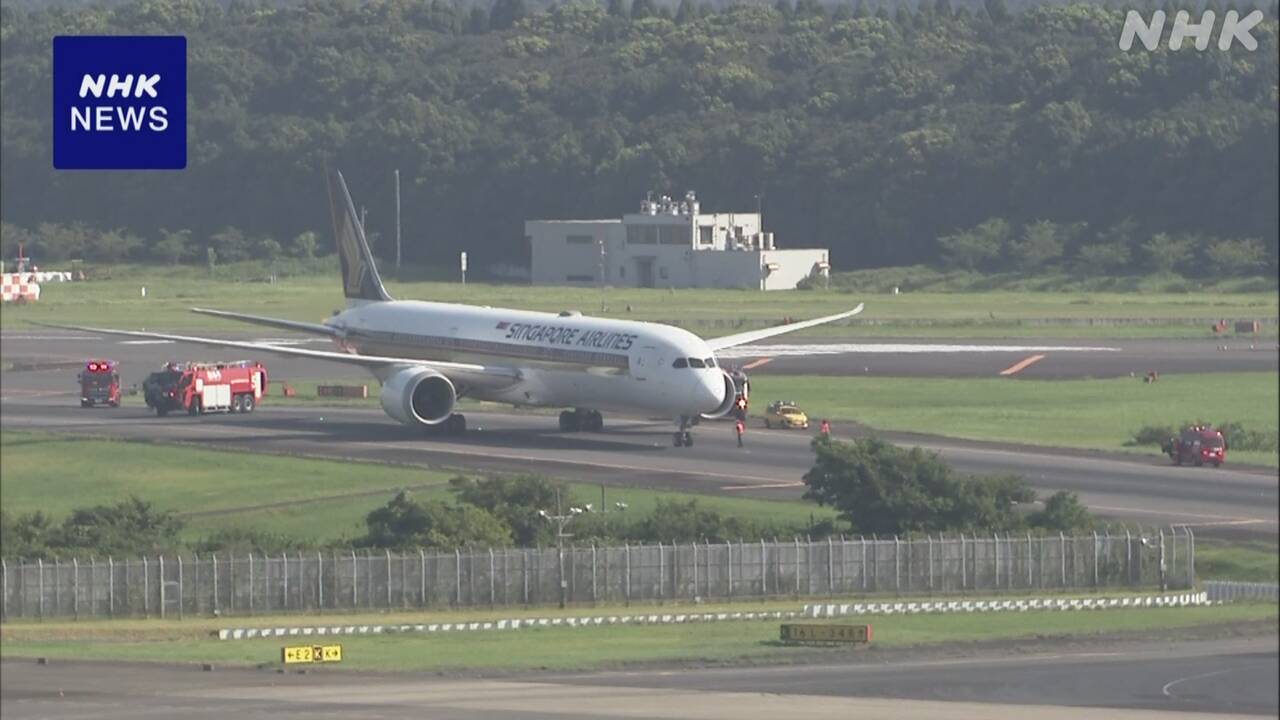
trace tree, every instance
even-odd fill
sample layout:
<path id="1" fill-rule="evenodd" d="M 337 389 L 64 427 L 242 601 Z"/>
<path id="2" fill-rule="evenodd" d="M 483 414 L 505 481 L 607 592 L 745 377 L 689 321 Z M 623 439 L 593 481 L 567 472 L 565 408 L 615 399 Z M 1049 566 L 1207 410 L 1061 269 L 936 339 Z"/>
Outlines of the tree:
<path id="1" fill-rule="evenodd" d="M 472 545 L 482 547 L 500 547 L 511 545 L 511 529 L 499 519 L 481 508 L 469 504 L 451 505 L 436 500 L 421 502 L 414 500 L 407 491 L 401 491 L 385 505 L 370 512 L 366 517 L 367 534 L 359 544 L 380 548 L 406 550 L 421 547 L 459 547 Z"/>
<path id="2" fill-rule="evenodd" d="M 1130 252 L 1127 246 L 1117 243 L 1097 243 L 1084 246 L 1077 251 L 1076 266 L 1078 271 L 1086 275 L 1118 275 L 1123 274 L 1130 260 Z"/>
<path id="3" fill-rule="evenodd" d="M 318 246 L 318 238 L 315 232 L 311 231 L 306 231 L 295 236 L 290 244 L 290 250 L 293 255 L 297 257 L 309 259 L 314 257 Z"/>
<path id="4" fill-rule="evenodd" d="M 280 257 L 282 253 L 282 247 L 279 242 L 269 237 L 264 237 L 257 240 L 255 244 L 255 254 L 258 258 L 270 261 L 274 261 Z"/>
<path id="5" fill-rule="evenodd" d="M 939 238 L 939 245 L 943 252 L 943 259 L 947 267 L 957 267 L 971 270 L 984 269 L 993 269 L 1001 255 L 1010 235 L 1008 222 L 1000 218 L 991 218 L 972 229 L 957 234 Z"/>
<path id="6" fill-rule="evenodd" d="M 489 14 L 483 7 L 475 6 L 470 11 L 464 28 L 464 32 L 471 35 L 481 35 L 488 32 L 489 28 Z"/>
<path id="7" fill-rule="evenodd" d="M 1156 233 L 1142 246 L 1148 269 L 1154 272 L 1166 273 L 1175 272 L 1187 266 L 1194 256 L 1195 240 L 1185 236 L 1173 237 L 1165 233 Z"/>
<path id="8" fill-rule="evenodd" d="M 1268 252 L 1260 239 L 1247 239 L 1235 240 L 1225 239 L 1209 242 L 1207 249 L 1207 259 L 1215 275 L 1220 277 L 1256 274 L 1268 265 Z"/>
<path id="9" fill-rule="evenodd" d="M 218 259 L 224 262 L 236 262 L 250 259 L 250 245 L 248 239 L 241 230 L 233 226 L 228 226 L 209 237 L 209 247 L 215 251 Z"/>
<path id="10" fill-rule="evenodd" d="M 151 255 L 172 265 L 176 265 L 188 254 L 192 232 L 188 229 L 173 231 L 161 228 L 161 238 L 152 245 Z"/>
<path id="11" fill-rule="evenodd" d="M 637 529 L 641 537 L 653 541 L 700 542 L 724 542 L 735 538 L 753 535 L 737 518 L 726 518 L 717 511 L 700 507 L 697 500 L 683 501 L 659 498 L 651 515 L 640 523 Z"/>
<path id="12" fill-rule="evenodd" d="M 531 546 L 550 539 L 550 530 L 538 513 L 544 511 L 554 514 L 560 511 L 556 503 L 568 504 L 568 489 L 561 483 L 534 475 L 520 475 L 515 477 L 500 476 L 475 480 L 460 476 L 450 479 L 450 488 L 459 502 L 481 508 L 502 519 L 510 528 L 516 544 L 523 546 Z"/>
<path id="13" fill-rule="evenodd" d="M 155 510 L 151 504 L 134 496 L 113 505 L 101 505 L 73 510 L 51 535 L 49 547 L 72 553 L 99 553 L 112 556 L 123 556 L 157 554 L 175 550 L 184 522 L 172 512 Z"/>
<path id="14" fill-rule="evenodd" d="M 1032 271 L 1041 270 L 1061 257 L 1063 253 L 1063 243 L 1058 231 L 1057 225 L 1049 221 L 1041 220 L 1029 224 L 1024 227 L 1021 239 L 1010 243 L 1009 254 L 1016 268 L 1023 271 Z"/>
<path id="15" fill-rule="evenodd" d="M 494 30 L 505 30 L 511 28 L 528 14 L 523 0 L 495 0 L 490 15 L 489 27 Z"/>
<path id="16" fill-rule="evenodd" d="M 1028 517 L 1028 522 L 1031 526 L 1049 531 L 1070 532 L 1089 530 L 1095 525 L 1095 519 L 1086 506 L 1081 503 L 1075 493 L 1060 491 L 1050 496 L 1045 502 L 1043 509 L 1031 513 Z"/>
<path id="17" fill-rule="evenodd" d="M 1010 17 L 1009 11 L 1005 0 L 984 0 L 984 9 L 989 19 L 996 24 L 1002 24 L 1008 21 Z"/>
<path id="18" fill-rule="evenodd" d="M 119 263 L 126 259 L 130 254 L 143 245 L 141 239 L 121 229 L 117 229 L 101 233 L 87 248 L 89 256 L 95 260 L 108 263 Z"/>
<path id="19" fill-rule="evenodd" d="M 676 23 L 683 25 L 697 19 L 697 9 L 695 5 L 696 0 L 681 0 L 674 18 Z"/>
<path id="20" fill-rule="evenodd" d="M 607 11 L 607 15 L 611 17 L 624 18 L 630 17 L 630 11 L 626 0 L 609 0 Z"/>
<path id="21" fill-rule="evenodd" d="M 630 10 L 630 18 L 633 20 L 639 20 L 657 16 L 657 8 L 653 0 L 633 0 Z"/>

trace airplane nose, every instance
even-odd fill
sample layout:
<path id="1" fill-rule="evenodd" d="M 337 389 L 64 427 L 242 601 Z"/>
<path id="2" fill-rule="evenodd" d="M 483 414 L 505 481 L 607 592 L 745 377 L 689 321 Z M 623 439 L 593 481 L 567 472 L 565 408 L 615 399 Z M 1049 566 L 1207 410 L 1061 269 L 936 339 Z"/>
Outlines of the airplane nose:
<path id="1" fill-rule="evenodd" d="M 720 373 L 700 373 L 695 386 L 693 397 L 697 400 L 698 406 L 703 412 L 710 412 L 718 408 L 724 399 L 725 385 Z"/>

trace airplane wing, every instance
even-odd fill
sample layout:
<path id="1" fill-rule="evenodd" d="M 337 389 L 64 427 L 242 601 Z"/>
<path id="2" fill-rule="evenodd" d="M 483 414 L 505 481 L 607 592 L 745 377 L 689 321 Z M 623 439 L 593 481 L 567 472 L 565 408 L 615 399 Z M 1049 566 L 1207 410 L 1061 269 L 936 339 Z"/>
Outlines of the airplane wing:
<path id="1" fill-rule="evenodd" d="M 54 324 L 31 321 L 34 325 L 97 334 L 144 338 L 240 349 L 286 356 L 309 358 L 365 367 L 371 369 L 417 366 L 436 370 L 458 384 L 496 388 L 506 387 L 522 379 L 519 371 L 513 368 L 473 364 L 378 356 L 361 355 L 277 345 L 259 342 L 230 340 L 141 331 L 134 331 Z"/>
<path id="2" fill-rule="evenodd" d="M 851 310 L 836 314 L 804 321 L 708 339 L 705 341 L 711 349 L 717 351 L 754 342 L 776 336 L 844 319 L 859 314 L 864 308 L 864 304 L 860 304 Z"/>
<path id="3" fill-rule="evenodd" d="M 219 317 L 270 327 L 336 337 L 341 337 L 341 332 L 336 328 L 324 324 L 303 322 L 210 309 L 196 308 L 190 308 L 191 312 Z"/>

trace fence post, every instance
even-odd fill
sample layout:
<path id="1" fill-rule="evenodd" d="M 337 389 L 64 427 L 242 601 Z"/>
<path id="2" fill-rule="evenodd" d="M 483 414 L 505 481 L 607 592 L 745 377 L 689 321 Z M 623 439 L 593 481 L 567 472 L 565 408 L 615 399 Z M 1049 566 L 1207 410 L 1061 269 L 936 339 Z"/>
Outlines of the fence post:
<path id="1" fill-rule="evenodd" d="M 89 597 L 89 613 L 90 617 L 97 617 L 96 600 L 96 588 L 97 584 L 96 577 L 96 559 L 92 554 L 90 560 Z"/>
<path id="2" fill-rule="evenodd" d="M 666 597 L 667 569 L 663 564 L 662 549 L 662 541 L 658 541 L 658 598 Z"/>
<path id="3" fill-rule="evenodd" d="M 963 533 L 960 533 L 961 579 L 960 589 L 963 591 L 967 588 L 967 566 L 966 541 Z"/>
<path id="4" fill-rule="evenodd" d="M 727 589 L 727 597 L 732 600 L 733 594 L 733 574 L 732 570 L 733 566 L 732 541 L 726 541 L 726 567 Z"/>
<path id="5" fill-rule="evenodd" d="M 1060 575 L 1061 587 L 1065 589 L 1067 586 L 1067 574 L 1066 569 L 1067 565 L 1066 558 L 1066 543 L 1064 533 L 1060 530 L 1060 559 L 1061 571 Z"/>
<path id="6" fill-rule="evenodd" d="M 901 594 L 902 590 L 902 564 L 901 560 L 902 554 L 902 544 L 896 536 L 893 536 L 893 594 Z"/>
<path id="7" fill-rule="evenodd" d="M 529 573 L 528 564 L 529 552 L 526 548 L 522 554 L 522 569 L 523 591 L 523 604 L 529 605 Z"/>
<path id="8" fill-rule="evenodd" d="M 1195 584 L 1195 541 L 1193 532 L 1189 526 L 1184 526 L 1187 535 L 1188 545 L 1187 561 L 1188 573 L 1188 587 L 1194 588 Z"/>
<path id="9" fill-rule="evenodd" d="M 591 590 L 593 603 L 598 600 L 597 579 L 597 548 L 593 539 L 591 546 Z M 492 550 L 491 553 L 491 563 L 492 561 Z M 492 585 L 491 587 L 491 596 L 492 594 Z"/>
<path id="10" fill-rule="evenodd" d="M 495 605 L 495 561 L 493 549 L 489 548 L 489 603 L 491 607 Z M 594 542 L 593 545 L 593 599 L 595 591 L 594 562 Z"/>
<path id="11" fill-rule="evenodd" d="M 1028 589 L 1032 588 L 1034 583 L 1033 575 L 1032 550 L 1032 539 L 1029 530 L 1027 533 L 1027 550 L 1026 557 L 1027 567 Z M 1041 541 L 1040 546 L 1041 552 L 1040 565 L 1042 578 L 1043 572 L 1043 544 Z"/>
<path id="12" fill-rule="evenodd" d="M 794 557 L 795 595 L 800 596 L 800 547 L 798 537 L 793 536 L 793 541 L 795 554 Z"/>
<path id="13" fill-rule="evenodd" d="M 419 551 L 420 559 L 420 607 L 425 608 L 427 604 L 426 599 L 426 570 L 425 553 L 420 547 Z"/>
<path id="14" fill-rule="evenodd" d="M 193 610 L 196 616 L 200 616 L 200 602 L 201 598 L 200 593 L 200 562 L 197 554 L 193 552 L 192 557 L 192 561 L 194 572 L 194 576 L 193 580 L 195 599 L 194 597 Z"/>
<path id="15" fill-rule="evenodd" d="M 1172 523 L 1170 526 L 1170 548 L 1171 556 L 1170 563 L 1172 571 L 1176 573 L 1178 568 L 1176 547 L 1178 539 L 1176 529 Z"/>
<path id="16" fill-rule="evenodd" d="M 178 604 L 179 620 L 183 619 L 184 582 L 183 581 L 183 565 L 180 553 L 177 556 L 178 585 L 179 595 Z"/>
<path id="17" fill-rule="evenodd" d="M 390 610 L 392 606 L 391 577 L 392 573 L 392 563 L 389 549 L 385 549 L 385 564 L 386 572 L 385 595 L 385 608 Z"/>
<path id="18" fill-rule="evenodd" d="M 143 584 L 144 588 L 144 595 L 143 599 L 144 611 L 144 617 L 148 617 L 150 612 L 149 607 L 149 563 L 147 557 L 144 555 L 142 559 L 144 574 L 144 580 Z"/>
<path id="19" fill-rule="evenodd" d="M 1162 527 L 1159 531 L 1159 583 L 1161 592 L 1167 592 L 1166 573 L 1166 567 L 1165 546 L 1163 530 Z"/>
<path id="20" fill-rule="evenodd" d="M 73 580 L 72 584 L 73 588 L 73 618 L 79 620 L 78 603 L 78 558 L 73 558 Z M 55 575 L 55 592 L 57 587 L 57 578 Z M 59 608 L 55 608 L 55 616 L 57 613 Z"/>
<path id="21" fill-rule="evenodd" d="M 288 610 L 289 589 L 288 584 L 289 577 L 288 572 L 288 567 L 287 552 L 282 552 L 282 592 L 283 598 L 282 609 L 287 612 Z M 264 555 L 264 567 L 269 562 L 269 558 Z M 268 587 L 268 598 L 270 598 L 270 590 Z M 269 600 L 268 602 L 268 610 L 269 608 Z"/>
<path id="22" fill-rule="evenodd" d="M 38 568 L 38 617 L 43 619 L 44 615 L 44 569 L 42 559 L 37 558 Z"/>
<path id="23" fill-rule="evenodd" d="M 834 571 L 834 546 L 832 538 L 828 535 L 828 585 L 827 587 L 829 596 L 835 594 Z"/>
<path id="24" fill-rule="evenodd" d="M 693 579 L 693 596 L 698 596 L 699 574 L 696 539 L 691 541 L 692 555 Z"/>
<path id="25" fill-rule="evenodd" d="M 865 592 L 868 587 L 867 564 L 866 542 L 864 536 L 859 536 L 861 559 L 860 558 L 861 589 Z"/>
<path id="26" fill-rule="evenodd" d="M 159 596 L 159 610 L 160 618 L 164 620 L 166 613 L 166 602 L 165 583 L 163 555 L 158 556 L 158 574 Z"/>
<path id="27" fill-rule="evenodd" d="M 358 606 L 358 565 L 355 550 L 351 550 L 352 568 L 352 610 L 355 611 Z"/>
<path id="28" fill-rule="evenodd" d="M 1093 530 L 1092 534 L 1093 538 L 1093 585 L 1096 589 L 1099 583 L 1099 569 L 1098 565 L 1099 559 L 1099 544 L 1097 532 Z"/>
<path id="29" fill-rule="evenodd" d="M 462 607 L 461 566 L 460 549 L 455 546 L 455 606 Z"/>
<path id="30" fill-rule="evenodd" d="M 931 594 L 934 590 L 933 557 L 932 539 L 930 535 L 927 534 L 927 552 L 928 574 L 928 588 Z M 942 537 L 940 533 L 940 542 Z"/>
<path id="31" fill-rule="evenodd" d="M 624 599 L 626 604 L 629 605 L 631 600 L 631 556 L 629 543 L 624 543 L 624 563 L 625 567 L 624 590 Z"/>
<path id="32" fill-rule="evenodd" d="M 54 570 L 53 587 L 53 596 L 54 604 L 53 615 L 57 616 L 60 611 L 61 606 L 60 599 L 60 587 L 61 583 L 60 572 L 60 559 L 56 556 L 53 565 Z"/>
<path id="33" fill-rule="evenodd" d="M 213 612 L 216 617 L 220 615 L 218 587 L 218 574 L 216 552 L 211 557 L 212 561 L 213 591 Z"/>
<path id="34" fill-rule="evenodd" d="M 998 533 L 993 533 L 994 578 L 993 589 L 998 590 L 999 588 L 1000 573 Z"/>
<path id="35" fill-rule="evenodd" d="M 0 557 L 0 620 L 8 620 L 7 604 L 8 592 L 7 569 L 7 563 Z"/>
<path id="36" fill-rule="evenodd" d="M 1126 533 L 1126 565 L 1125 569 L 1126 579 L 1126 584 L 1133 585 L 1132 562 L 1132 540 L 1130 532 L 1126 525 L 1125 531 Z"/>
<path id="37" fill-rule="evenodd" d="M 767 597 L 768 593 L 767 586 L 767 567 L 766 558 L 767 554 L 765 542 L 762 537 L 760 542 L 761 548 L 761 591 L 762 597 Z"/>
<path id="38" fill-rule="evenodd" d="M 317 591 L 317 610 L 324 610 L 323 581 L 323 557 L 322 552 L 317 551 L 317 583 L 316 587 Z"/>
<path id="39" fill-rule="evenodd" d="M 248 611 L 251 615 L 254 610 L 254 568 L 252 552 L 248 553 Z"/>
<path id="40" fill-rule="evenodd" d="M 108 613 L 108 617 L 114 617 L 114 565 L 113 560 L 109 555 L 108 562 L 108 602 L 109 600 Z"/>

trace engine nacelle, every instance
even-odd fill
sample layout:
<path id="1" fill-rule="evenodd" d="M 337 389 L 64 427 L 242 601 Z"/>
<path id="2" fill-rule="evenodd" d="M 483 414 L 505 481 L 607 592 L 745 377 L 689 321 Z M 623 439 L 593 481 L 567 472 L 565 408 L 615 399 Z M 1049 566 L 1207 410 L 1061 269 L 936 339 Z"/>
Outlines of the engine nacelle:
<path id="1" fill-rule="evenodd" d="M 385 412 L 391 417 L 404 424 L 430 426 L 439 424 L 448 419 L 453 410 L 457 397 L 455 387 L 449 379 L 437 371 L 425 368 L 408 368 L 393 375 L 383 383 L 380 395 L 380 402 Z"/>
<path id="2" fill-rule="evenodd" d="M 727 371 L 722 370 L 721 370 L 724 386 L 724 395 L 721 402 L 713 411 L 700 414 L 700 418 L 708 420 L 714 420 L 724 418 L 733 411 L 738 392 L 736 384 L 734 380 Z"/>

